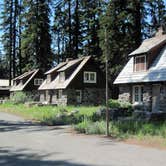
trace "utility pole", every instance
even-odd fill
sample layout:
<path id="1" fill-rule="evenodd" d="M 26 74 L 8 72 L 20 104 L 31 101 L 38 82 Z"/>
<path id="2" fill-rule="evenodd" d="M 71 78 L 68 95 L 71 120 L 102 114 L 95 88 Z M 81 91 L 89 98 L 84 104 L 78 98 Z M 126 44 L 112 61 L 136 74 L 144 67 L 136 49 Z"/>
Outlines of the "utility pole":
<path id="1" fill-rule="evenodd" d="M 109 114 L 108 99 L 108 43 L 107 32 L 107 28 L 105 28 L 105 44 L 106 48 L 105 59 L 105 65 L 106 71 L 105 69 L 106 73 L 105 71 L 106 77 L 106 87 L 105 91 L 106 95 L 106 135 L 109 136 Z"/>

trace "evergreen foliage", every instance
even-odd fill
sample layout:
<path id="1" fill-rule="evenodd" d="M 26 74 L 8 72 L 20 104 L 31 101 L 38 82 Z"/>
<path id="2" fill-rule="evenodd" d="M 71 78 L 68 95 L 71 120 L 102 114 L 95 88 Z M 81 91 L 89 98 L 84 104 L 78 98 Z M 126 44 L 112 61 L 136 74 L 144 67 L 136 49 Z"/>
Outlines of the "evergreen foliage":
<path id="1" fill-rule="evenodd" d="M 61 0 L 63 1 L 55 0 L 5 0 L 3 3 L 3 9 L 1 13 L 2 19 L 1 29 L 3 30 L 2 42 L 4 50 L 2 51 L 5 56 L 4 60 L 6 65 L 0 65 L 0 69 L 1 71 L 7 68 L 7 76 L 11 79 L 25 71 L 35 68 L 39 68 L 45 71 L 53 66 L 53 64 L 63 61 L 67 58 L 75 58 L 87 55 L 93 55 L 104 72 L 105 64 L 106 47 L 109 52 L 109 84 L 111 88 L 115 78 L 127 61 L 127 55 L 139 46 L 143 39 L 151 37 L 157 29 L 158 27 L 162 25 L 166 27 L 166 9 L 164 0 L 109 0 Z M 107 43 L 104 41 L 107 36 Z"/>

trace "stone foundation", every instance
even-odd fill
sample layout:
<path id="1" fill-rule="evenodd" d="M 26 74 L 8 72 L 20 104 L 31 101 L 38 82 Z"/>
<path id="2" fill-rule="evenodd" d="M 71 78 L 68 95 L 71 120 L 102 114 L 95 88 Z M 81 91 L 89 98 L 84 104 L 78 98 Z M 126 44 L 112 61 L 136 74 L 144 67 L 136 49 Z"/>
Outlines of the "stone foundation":
<path id="1" fill-rule="evenodd" d="M 146 111 L 152 111 L 152 102 L 153 98 L 152 89 L 152 85 L 150 84 L 146 84 L 144 85 L 143 86 L 143 101 L 144 107 Z M 120 101 L 131 102 L 132 104 L 132 85 L 121 85 L 119 88 L 119 99 Z M 161 88 L 160 91 L 160 93 L 158 97 L 159 97 L 159 110 L 157 111 L 162 111 L 166 112 L 166 84 L 159 84 Z"/>
<path id="2" fill-rule="evenodd" d="M 77 103 L 76 90 L 77 89 L 68 89 L 62 90 L 62 94 L 61 98 L 58 98 L 58 90 L 40 91 L 40 102 L 45 102 L 49 104 L 64 105 L 64 106 L 67 105 L 100 105 L 105 103 L 105 89 L 89 88 L 84 88 L 86 89 L 82 90 L 82 101 L 81 103 Z"/>
<path id="3" fill-rule="evenodd" d="M 128 85 L 123 85 L 125 86 L 120 86 L 119 89 L 119 100 L 122 101 L 128 102 L 132 102 L 131 97 L 132 99 L 131 95 L 132 97 L 131 91 L 132 93 L 132 87 Z"/>

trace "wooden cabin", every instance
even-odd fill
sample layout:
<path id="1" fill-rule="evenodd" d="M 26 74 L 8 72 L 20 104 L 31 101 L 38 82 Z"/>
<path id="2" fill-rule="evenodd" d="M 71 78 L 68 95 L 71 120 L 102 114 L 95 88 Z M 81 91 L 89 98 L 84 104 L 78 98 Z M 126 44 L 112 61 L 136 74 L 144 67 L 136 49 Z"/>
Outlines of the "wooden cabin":
<path id="1" fill-rule="evenodd" d="M 10 90 L 9 92 L 10 87 L 9 84 L 9 80 L 5 79 L 0 79 L 0 99 L 4 99 L 9 97 L 10 95 Z"/>
<path id="2" fill-rule="evenodd" d="M 51 104 L 60 105 L 78 105 L 82 104 L 89 105 L 98 105 L 104 103 L 105 97 L 105 78 L 102 72 L 91 56 L 86 56 L 72 60 L 68 59 L 66 60 L 68 61 L 59 63 L 57 66 L 45 73 L 46 74 L 46 78 L 43 83 L 39 88 L 40 94 L 40 101 L 43 102 Z"/>
<path id="3" fill-rule="evenodd" d="M 12 96 L 13 93 L 22 91 L 26 93 L 31 95 L 32 97 L 33 95 L 35 100 L 39 100 L 39 96 L 38 89 L 40 85 L 41 85 L 44 79 L 44 75 L 42 71 L 38 69 L 34 69 L 34 70 L 26 72 L 21 75 L 17 77 L 12 80 L 13 82 L 13 84 L 10 90 Z"/>
<path id="4" fill-rule="evenodd" d="M 161 27 L 153 38 L 144 40 L 140 47 L 134 51 L 129 55 L 129 60 L 125 67 L 120 73 L 116 79 L 114 83 L 115 84 L 119 85 L 119 100 L 131 102 L 133 105 L 142 105 L 143 110 L 148 111 L 166 111 L 166 36 Z"/>

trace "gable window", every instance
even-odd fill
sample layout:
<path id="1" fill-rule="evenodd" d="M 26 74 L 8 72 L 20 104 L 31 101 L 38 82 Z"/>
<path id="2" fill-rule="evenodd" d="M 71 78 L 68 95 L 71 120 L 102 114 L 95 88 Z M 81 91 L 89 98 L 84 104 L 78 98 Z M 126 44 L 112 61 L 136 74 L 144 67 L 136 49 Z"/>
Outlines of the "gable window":
<path id="1" fill-rule="evenodd" d="M 143 101 L 143 86 L 134 86 L 133 89 L 133 103 L 142 103 Z"/>
<path id="2" fill-rule="evenodd" d="M 84 72 L 84 83 L 96 83 L 96 72 Z"/>
<path id="3" fill-rule="evenodd" d="M 145 71 L 146 69 L 146 56 L 145 55 L 143 56 L 139 56 L 135 57 L 134 62 L 134 70 L 135 72 L 140 71 Z"/>
<path id="4" fill-rule="evenodd" d="M 34 79 L 34 84 L 35 86 L 39 86 L 43 83 L 43 79 L 39 79 L 38 78 Z"/>

